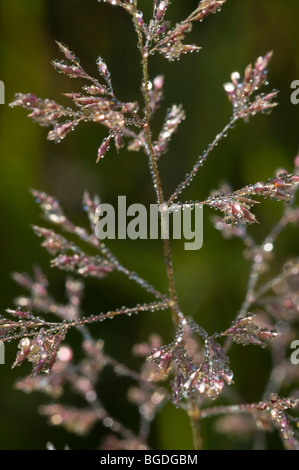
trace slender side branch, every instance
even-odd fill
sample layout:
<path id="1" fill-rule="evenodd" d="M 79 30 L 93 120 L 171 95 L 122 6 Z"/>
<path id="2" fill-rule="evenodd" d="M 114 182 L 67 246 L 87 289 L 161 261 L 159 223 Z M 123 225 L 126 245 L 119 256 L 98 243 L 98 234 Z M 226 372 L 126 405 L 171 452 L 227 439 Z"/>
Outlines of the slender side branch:
<path id="1" fill-rule="evenodd" d="M 71 327 L 79 327 L 90 324 L 104 321 L 109 318 L 113 318 L 120 315 L 128 315 L 137 314 L 141 312 L 149 311 L 153 312 L 159 310 L 163 310 L 169 308 L 169 302 L 152 302 L 154 303 L 143 304 L 130 308 L 125 307 L 97 315 L 93 315 L 76 320 L 60 322 L 48 322 L 38 317 L 35 317 L 28 312 L 24 312 L 18 309 L 14 310 L 9 309 L 6 311 L 14 316 L 17 316 L 22 319 L 18 321 L 13 321 L 5 319 L 0 319 L 0 339 L 4 342 L 19 338 L 36 336 L 39 328 L 48 334 L 63 331 L 66 333 Z M 18 329 L 22 330 L 19 334 L 14 332 Z"/>

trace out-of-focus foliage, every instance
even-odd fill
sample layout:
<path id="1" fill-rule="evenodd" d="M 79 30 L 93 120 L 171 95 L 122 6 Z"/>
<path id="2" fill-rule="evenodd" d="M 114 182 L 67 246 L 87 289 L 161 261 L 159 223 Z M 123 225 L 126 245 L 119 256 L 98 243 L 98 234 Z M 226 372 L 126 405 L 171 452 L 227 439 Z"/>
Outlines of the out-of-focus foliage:
<path id="1" fill-rule="evenodd" d="M 55 73 L 49 62 L 58 56 L 55 40 L 62 41 L 76 51 L 86 69 L 96 73 L 94 61 L 99 54 L 105 58 L 114 79 L 114 90 L 127 102 L 140 101 L 140 63 L 134 32 L 126 14 L 121 10 L 89 0 L 0 0 L 0 78 L 6 85 L 6 104 L 0 106 L 0 132 L 1 288 L 1 310 L 11 305 L 11 299 L 20 294 L 9 276 L 12 271 L 29 271 L 34 261 L 46 266 L 50 259 L 40 247 L 29 225 L 40 225 L 37 209 L 28 188 L 35 187 L 57 195 L 73 218 L 81 223 L 81 196 L 85 189 L 99 193 L 103 202 L 116 203 L 117 194 L 125 194 L 130 202 L 152 203 L 154 198 L 146 158 L 142 153 L 118 153 L 114 150 L 96 166 L 94 157 L 100 141 L 105 137 L 105 130 L 95 126 L 84 125 L 58 146 L 45 140 L 46 131 L 25 119 L 23 111 L 10 110 L 7 104 L 18 91 L 60 101 L 62 92 L 69 92 L 69 80 Z M 279 106 L 268 116 L 257 116 L 247 124 L 240 122 L 225 141 L 218 146 L 192 187 L 185 192 L 185 199 L 203 199 L 225 179 L 236 189 L 266 179 L 280 167 L 291 173 L 293 160 L 298 148 L 299 107 L 290 103 L 290 83 L 299 77 L 299 59 L 297 51 L 298 1 L 264 0 L 228 0 L 221 13 L 195 25 L 188 38 L 202 47 L 201 52 L 183 56 L 181 63 L 167 63 L 162 56 L 152 59 L 152 78 L 164 73 L 167 92 L 156 131 L 160 129 L 167 109 L 174 102 L 183 104 L 186 116 L 169 147 L 169 154 L 161 159 L 161 172 L 166 194 L 170 194 L 201 152 L 227 122 L 232 110 L 222 89 L 232 70 L 243 70 L 248 63 L 270 50 L 275 51 L 271 63 L 271 86 L 280 91 L 278 98 Z M 242 245 L 237 239 L 224 241 L 211 225 L 207 209 L 204 221 L 204 246 L 199 252 L 184 252 L 183 243 L 174 242 L 174 258 L 177 287 L 182 307 L 210 333 L 226 329 L 240 307 L 246 288 L 249 264 L 242 256 Z M 45 419 L 36 413 L 37 406 L 44 403 L 43 397 L 33 394 L 27 397 L 12 387 L 21 370 L 10 371 L 16 349 L 14 344 L 6 346 L 6 364 L 0 366 L 0 400 L 0 449 L 42 448 L 47 441 L 54 442 L 56 447 L 62 448 L 66 442 L 73 448 L 91 448 L 105 430 L 101 427 L 96 428 L 97 437 L 90 436 L 80 441 L 59 430 L 45 426 Z M 126 318 L 94 328 L 98 337 L 104 337 L 110 353 L 134 367 L 135 363 L 131 356 L 131 342 L 143 341 L 154 331 L 158 331 L 166 344 L 170 339 L 170 320 L 166 316 L 153 314 L 130 319 L 130 327 Z M 112 247 L 124 262 L 161 289 L 166 288 L 160 243 L 152 241 L 114 241 Z M 262 391 L 255 384 L 266 382 L 269 356 L 256 350 L 233 347 L 231 357 L 235 378 L 247 403 L 258 401 Z M 138 287 L 123 279 L 117 281 L 117 289 L 113 274 L 99 285 L 96 280 L 90 280 L 83 302 L 87 311 L 106 311 L 119 305 L 136 304 L 142 293 Z M 172 449 L 192 448 L 192 438 L 187 417 L 169 405 L 154 425 L 152 447 Z M 135 422 L 134 408 L 127 407 L 119 400 L 119 385 L 114 376 L 108 374 L 109 388 L 102 390 L 102 396 L 111 411 L 113 406 L 126 423 Z M 251 228 L 260 240 L 282 212 L 280 205 L 269 202 L 257 209 L 260 225 Z M 280 267 L 282 261 L 290 255 L 298 255 L 298 232 L 293 228 L 282 237 L 274 266 Z M 237 448 L 245 443 L 227 437 L 211 438 L 211 423 L 203 427 L 208 448 Z M 173 2 L 169 9 L 174 22 L 187 15 L 199 2 L 188 0 Z M 60 273 L 49 269 L 53 293 L 64 303 L 64 276 Z M 280 445 L 275 436 L 270 443 L 274 448 Z M 147 0 L 140 0 L 140 4 L 147 11 Z M 75 81 L 71 83 L 75 93 L 79 90 Z M 122 385 L 124 391 L 131 385 L 130 381 Z M 72 340 L 75 345 L 78 339 L 74 333 Z"/>

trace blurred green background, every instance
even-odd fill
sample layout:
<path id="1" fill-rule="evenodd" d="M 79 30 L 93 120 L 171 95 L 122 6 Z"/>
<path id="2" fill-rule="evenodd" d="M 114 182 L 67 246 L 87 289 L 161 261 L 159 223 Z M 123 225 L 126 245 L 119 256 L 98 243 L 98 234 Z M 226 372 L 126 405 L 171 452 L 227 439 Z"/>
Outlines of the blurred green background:
<path id="1" fill-rule="evenodd" d="M 142 154 L 110 151 L 99 164 L 95 164 L 97 148 L 107 132 L 101 126 L 82 124 L 58 146 L 46 141 L 46 131 L 26 118 L 25 111 L 7 107 L 16 92 L 31 92 L 43 98 L 62 100 L 60 93 L 79 90 L 80 84 L 55 72 L 49 61 L 60 57 L 54 40 L 64 41 L 75 52 L 88 72 L 96 76 L 96 58 L 99 53 L 108 63 L 117 95 L 125 101 L 140 100 L 141 70 L 135 35 L 128 15 L 120 9 L 91 0 L 0 0 L 0 78 L 6 85 L 6 104 L 0 106 L 0 190 L 1 310 L 13 306 L 13 298 L 22 293 L 9 276 L 12 271 L 31 272 L 37 262 L 49 276 L 52 294 L 63 300 L 64 273 L 49 269 L 49 256 L 40 246 L 30 227 L 32 223 L 41 224 L 38 208 L 28 190 L 33 187 L 58 196 L 69 216 L 79 223 L 86 223 L 80 202 L 84 190 L 99 194 L 102 201 L 114 204 L 118 195 L 126 195 L 129 202 L 153 203 L 154 198 L 146 157 Z M 161 173 L 166 195 L 170 194 L 202 151 L 228 121 L 232 110 L 222 86 L 235 70 L 242 72 L 246 65 L 270 50 L 274 50 L 269 76 L 270 86 L 279 90 L 279 105 L 272 114 L 256 116 L 247 124 L 241 122 L 215 150 L 190 188 L 184 192 L 183 200 L 203 199 L 224 180 L 229 181 L 235 189 L 272 176 L 278 167 L 292 171 L 294 158 L 298 151 L 299 107 L 290 104 L 291 82 L 299 77 L 298 23 L 299 0 L 228 0 L 221 12 L 196 25 L 188 39 L 203 47 L 199 53 L 184 56 L 180 62 L 169 63 L 159 55 L 151 60 L 150 75 L 165 74 L 166 98 L 153 129 L 158 130 L 166 110 L 172 103 L 183 103 L 187 117 L 172 140 L 169 153 L 161 159 Z M 242 255 L 243 247 L 238 240 L 225 241 L 210 223 L 210 211 L 204 211 L 204 244 L 200 251 L 184 251 L 182 242 L 174 242 L 173 247 L 176 283 L 182 309 L 211 333 L 224 329 L 234 317 L 244 297 L 249 264 Z M 29 363 L 11 371 L 17 345 L 12 343 L 6 347 L 6 364 L 0 366 L 0 449 L 44 449 L 48 440 L 61 449 L 66 442 L 73 448 L 94 448 L 105 431 L 99 424 L 87 438 L 79 439 L 58 428 L 49 427 L 35 409 L 50 400 L 39 394 L 26 395 L 13 389 L 14 380 L 30 371 Z M 170 316 L 165 312 L 116 319 L 96 329 L 96 335 L 105 339 L 108 351 L 134 368 L 138 362 L 131 355 L 132 343 L 146 340 L 152 332 L 160 333 L 166 343 L 171 339 L 172 328 Z M 246 402 L 258 400 L 267 379 L 270 361 L 267 351 L 234 346 L 231 351 L 231 361 L 235 376 L 235 387 Z M 160 242 L 112 241 L 110 247 L 129 268 L 138 272 L 161 290 L 167 288 Z M 110 308 L 150 300 L 143 291 L 120 276 L 114 275 L 100 282 L 86 281 L 85 314 L 102 312 Z M 154 423 L 150 444 L 157 449 L 192 449 L 192 440 L 189 422 L 184 413 L 168 405 Z M 136 427 L 134 407 L 126 407 L 125 395 L 129 382 L 109 374 L 106 382 L 101 383 L 101 393 L 111 413 Z M 261 241 L 281 213 L 282 204 L 264 201 L 255 212 L 262 223 L 249 229 Z M 298 230 L 292 229 L 281 237 L 273 269 L 279 270 L 283 260 L 298 253 Z M 214 435 L 212 423 L 205 423 L 203 430 L 207 448 L 245 448 L 249 444 Z M 174 22 L 185 17 L 199 3 L 194 0 L 173 0 L 168 15 Z M 152 1 L 140 0 L 139 4 L 149 19 Z M 269 445 L 279 448 L 280 442 L 274 437 Z"/>

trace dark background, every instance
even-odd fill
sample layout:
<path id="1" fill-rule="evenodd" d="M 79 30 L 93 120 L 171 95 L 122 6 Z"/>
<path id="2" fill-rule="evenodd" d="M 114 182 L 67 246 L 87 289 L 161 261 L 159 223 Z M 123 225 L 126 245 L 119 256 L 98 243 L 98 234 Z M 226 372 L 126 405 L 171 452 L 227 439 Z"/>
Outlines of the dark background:
<path id="1" fill-rule="evenodd" d="M 49 269 L 49 256 L 40 246 L 30 227 L 32 223 L 40 223 L 39 212 L 28 190 L 32 187 L 47 191 L 59 198 L 69 216 L 79 223 L 85 223 L 81 207 L 82 191 L 98 192 L 103 202 L 116 203 L 118 195 L 126 195 L 129 202 L 153 203 L 154 198 L 146 156 L 122 151 L 118 156 L 113 147 L 99 165 L 95 164 L 97 148 L 106 134 L 105 128 L 94 125 L 81 125 L 58 146 L 46 141 L 46 130 L 26 119 L 24 110 L 8 108 L 15 92 L 31 92 L 41 97 L 62 101 L 61 92 L 78 91 L 80 84 L 55 72 L 49 61 L 61 57 L 54 40 L 64 41 L 80 58 L 83 66 L 92 76 L 97 74 L 95 61 L 99 53 L 106 61 L 112 74 L 115 91 L 125 101 L 140 100 L 141 70 L 135 35 L 128 15 L 120 9 L 91 0 L 0 0 L 0 78 L 6 85 L 6 104 L 0 107 L 0 240 L 1 310 L 12 306 L 14 297 L 22 293 L 10 278 L 11 271 L 30 272 L 37 262 L 49 276 L 52 294 L 63 300 L 64 273 Z M 299 0 L 228 0 L 221 12 L 196 25 L 188 39 L 204 48 L 198 53 L 184 56 L 180 62 L 168 63 L 162 56 L 155 56 L 150 63 L 150 75 L 165 74 L 166 99 L 153 128 L 158 130 L 166 110 L 172 103 L 182 103 L 188 116 L 172 139 L 169 154 L 161 159 L 161 173 L 166 195 L 170 194 L 202 151 L 228 121 L 232 110 L 222 86 L 236 69 L 242 73 L 246 65 L 270 50 L 274 50 L 269 79 L 271 87 L 280 90 L 278 107 L 272 114 L 255 116 L 247 125 L 241 122 L 215 150 L 193 184 L 183 195 L 184 200 L 203 199 L 224 180 L 229 181 L 235 189 L 272 176 L 278 167 L 292 171 L 294 158 L 298 150 L 299 106 L 290 104 L 291 82 L 299 77 L 298 24 Z M 207 209 L 204 213 L 204 243 L 201 251 L 184 251 L 181 241 L 173 244 L 176 284 L 182 309 L 211 333 L 225 328 L 234 317 L 244 297 L 249 264 L 242 255 L 243 247 L 238 240 L 225 241 L 213 228 L 209 220 L 211 214 Z M 48 399 L 38 393 L 27 396 L 13 389 L 15 379 L 29 372 L 29 363 L 11 371 L 17 344 L 6 346 L 6 364 L 0 366 L 0 449 L 43 449 L 47 440 L 62 448 L 66 442 L 73 448 L 94 448 L 105 431 L 99 424 L 88 438 L 78 439 L 62 430 L 47 426 L 35 409 Z M 171 338 L 171 320 L 166 312 L 117 319 L 95 330 L 96 335 L 105 339 L 108 351 L 132 367 L 137 365 L 130 352 L 133 342 L 146 340 L 152 332 L 159 332 L 167 343 Z M 231 361 L 235 376 L 235 386 L 245 402 L 259 400 L 267 379 L 270 361 L 267 351 L 234 346 L 231 351 Z M 126 266 L 138 272 L 161 290 L 167 287 L 160 242 L 113 241 L 110 246 Z M 149 300 L 143 291 L 120 276 L 114 275 L 100 282 L 86 281 L 85 314 L 96 313 L 115 307 Z M 156 449 L 191 449 L 192 445 L 190 426 L 185 413 L 168 405 L 154 423 L 151 444 Z M 107 381 L 101 384 L 101 393 L 110 411 L 128 423 L 137 424 L 134 408 L 125 406 L 126 381 L 108 374 Z M 282 203 L 264 202 L 255 212 L 262 223 L 251 228 L 251 233 L 261 241 L 282 211 Z M 283 260 L 298 253 L 298 230 L 292 229 L 280 238 L 273 271 L 278 270 Z M 213 435 L 212 423 L 206 423 L 203 430 L 207 448 L 245 448 L 248 444 Z M 199 2 L 190 0 L 173 0 L 168 16 L 174 22 L 185 17 Z M 151 0 L 139 1 L 149 18 Z M 270 446 L 279 447 L 279 441 L 274 436 Z"/>

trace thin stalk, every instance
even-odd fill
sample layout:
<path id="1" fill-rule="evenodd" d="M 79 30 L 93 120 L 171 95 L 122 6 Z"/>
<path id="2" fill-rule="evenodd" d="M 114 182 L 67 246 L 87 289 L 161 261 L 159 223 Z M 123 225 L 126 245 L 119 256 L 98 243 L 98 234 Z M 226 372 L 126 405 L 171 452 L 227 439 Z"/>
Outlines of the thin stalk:
<path id="1" fill-rule="evenodd" d="M 192 431 L 193 439 L 195 450 L 201 450 L 203 445 L 201 430 L 200 417 L 201 419 L 201 412 L 199 408 L 198 404 L 196 404 L 194 400 L 190 399 L 188 402 L 189 409 L 188 410 L 188 414 L 190 418 Z"/>
<path id="2" fill-rule="evenodd" d="M 158 167 L 152 143 L 150 127 L 150 102 L 148 84 L 149 79 L 148 72 L 148 53 L 144 45 L 141 31 L 138 24 L 137 13 L 137 0 L 135 0 L 135 12 L 133 16 L 135 28 L 137 33 L 139 47 L 142 58 L 142 65 L 144 89 L 144 94 L 145 104 L 144 129 L 148 153 L 149 157 L 149 161 L 157 202 L 159 206 L 165 204 L 163 191 Z M 168 281 L 168 287 L 171 303 L 172 314 L 175 325 L 177 325 L 181 316 L 178 304 L 177 294 L 175 287 L 173 267 L 171 250 L 169 240 L 170 239 L 163 238 L 164 256 Z"/>
<path id="3" fill-rule="evenodd" d="M 28 337 L 37 335 L 36 329 L 48 327 L 47 334 L 62 331 L 66 332 L 73 327 L 78 327 L 103 321 L 109 318 L 113 318 L 120 315 L 130 315 L 148 311 L 152 312 L 169 308 L 169 302 L 152 302 L 154 303 L 145 304 L 130 308 L 125 307 L 97 315 L 93 315 L 74 320 L 66 321 L 62 323 L 42 321 L 37 317 L 37 321 L 30 320 L 2 323 L 1 326 L 1 330 L 12 330 L 21 329 L 21 333 L 13 333 L 2 338 L 3 342 L 12 340 L 14 339 Z M 28 330 L 32 329 L 35 331 L 23 331 L 27 329 Z"/>

